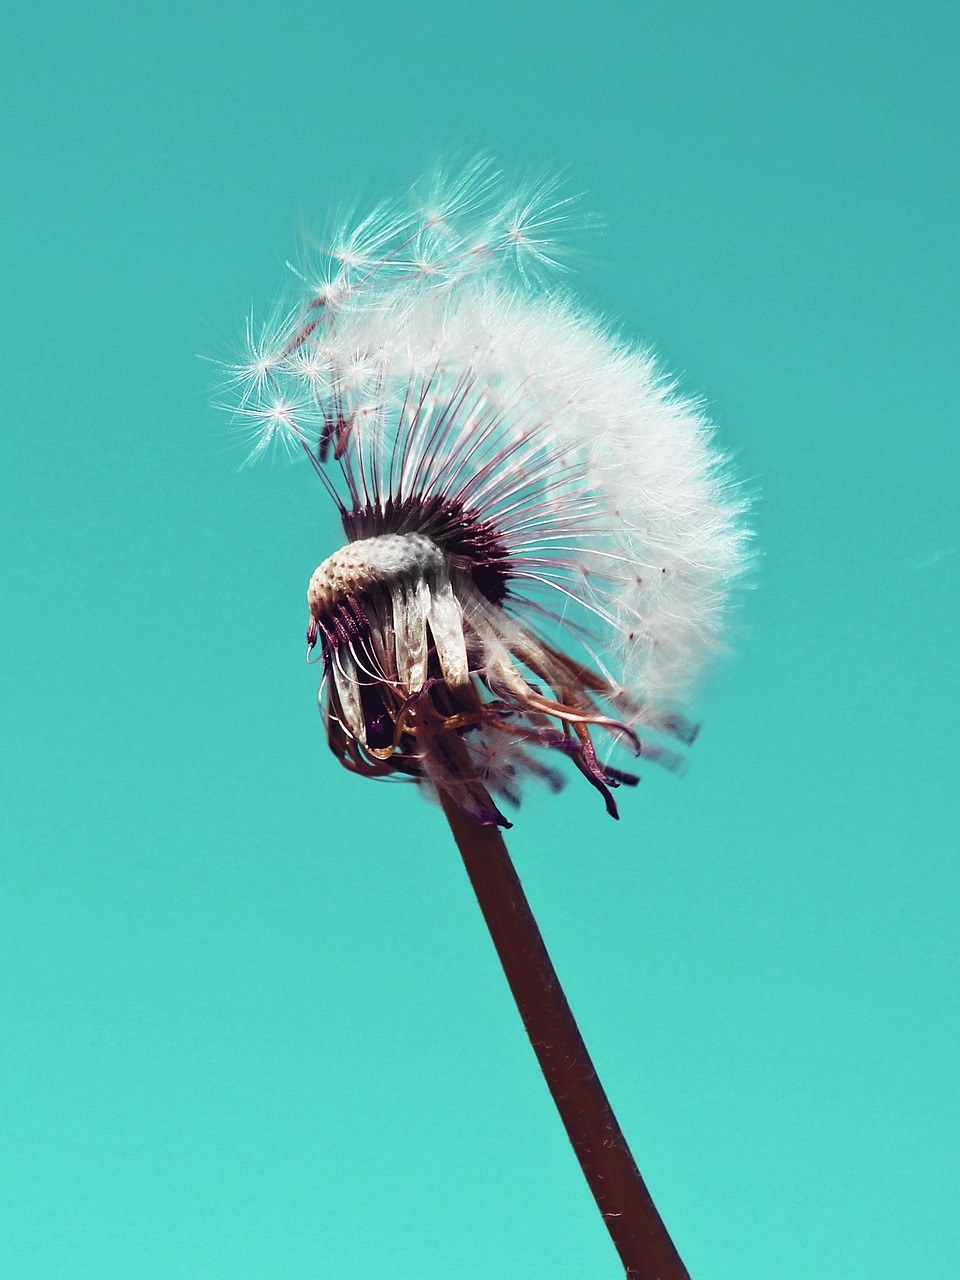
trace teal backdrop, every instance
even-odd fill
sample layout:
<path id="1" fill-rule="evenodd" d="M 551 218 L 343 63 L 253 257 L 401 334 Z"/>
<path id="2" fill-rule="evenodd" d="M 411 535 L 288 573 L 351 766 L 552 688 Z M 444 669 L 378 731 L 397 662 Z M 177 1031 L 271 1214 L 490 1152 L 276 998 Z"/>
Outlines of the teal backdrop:
<path id="1" fill-rule="evenodd" d="M 238 350 L 245 314 L 274 300 L 305 229 L 320 229 L 331 204 L 395 192 L 437 157 L 490 152 L 511 172 L 535 163 L 562 170 L 604 220 L 575 283 L 587 303 L 653 344 L 690 393 L 704 396 L 755 502 L 760 560 L 738 604 L 731 649 L 698 703 L 704 728 L 685 779 L 649 773 L 614 825 L 585 785 L 528 799 L 510 836 L 513 852 L 585 1035 L 666 1220 L 696 1280 L 945 1277 L 960 1275 L 957 775 L 958 465 L 958 26 L 955 5 L 451 4 L 127 5 L 18 5 L 3 35 L 2 602 L 3 855 L 0 870 L 0 1274 L 7 1280 L 449 1280 L 601 1280 L 619 1267 L 542 1084 L 441 816 L 411 789 L 354 780 L 327 754 L 315 708 L 315 670 L 303 665 L 306 580 L 339 536 L 321 489 L 304 465 L 241 466 L 210 361 Z"/>

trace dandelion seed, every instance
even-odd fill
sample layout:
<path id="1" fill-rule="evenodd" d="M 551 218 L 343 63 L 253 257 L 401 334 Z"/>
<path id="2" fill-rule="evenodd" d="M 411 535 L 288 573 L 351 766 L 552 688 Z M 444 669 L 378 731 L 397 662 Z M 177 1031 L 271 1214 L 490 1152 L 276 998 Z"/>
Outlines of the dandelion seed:
<path id="1" fill-rule="evenodd" d="M 242 404 L 235 409 L 235 416 L 244 423 L 246 434 L 254 440 L 249 461 L 273 449 L 278 448 L 289 454 L 302 447 L 307 441 L 307 423 L 311 413 L 311 405 L 301 398 L 294 400 L 290 399 L 278 393 L 272 401 L 259 403 L 254 406 Z"/>

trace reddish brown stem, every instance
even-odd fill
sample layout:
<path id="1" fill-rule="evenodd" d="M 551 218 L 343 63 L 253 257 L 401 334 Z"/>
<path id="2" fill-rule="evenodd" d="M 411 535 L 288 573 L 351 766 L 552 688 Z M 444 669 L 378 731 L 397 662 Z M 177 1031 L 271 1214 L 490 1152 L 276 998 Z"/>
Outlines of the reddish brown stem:
<path id="1" fill-rule="evenodd" d="M 580 1034 L 499 830 L 475 821 L 447 795 L 440 799 L 535 1053 L 590 1188 L 630 1280 L 690 1280 L 635 1163 Z"/>

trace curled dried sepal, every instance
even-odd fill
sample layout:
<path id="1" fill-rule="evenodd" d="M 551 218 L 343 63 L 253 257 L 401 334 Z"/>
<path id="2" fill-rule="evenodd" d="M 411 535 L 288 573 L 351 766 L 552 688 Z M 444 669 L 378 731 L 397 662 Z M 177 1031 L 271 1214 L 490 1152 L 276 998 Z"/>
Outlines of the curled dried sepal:
<path id="1" fill-rule="evenodd" d="M 331 748 L 348 769 L 370 777 L 399 773 L 422 780 L 453 796 L 480 822 L 510 825 L 488 798 L 491 791 L 512 796 L 510 781 L 529 771 L 556 781 L 531 752 L 538 747 L 567 756 L 603 796 L 609 813 L 618 816 L 612 790 L 638 777 L 600 762 L 590 733 L 600 728 L 623 740 L 636 753 L 672 766 L 680 759 L 666 749 L 643 741 L 628 720 L 603 710 L 603 704 L 627 713 L 627 699 L 597 672 L 559 652 L 534 632 L 524 629 L 478 590 L 470 566 L 421 534 L 385 534 L 350 543 L 318 566 L 308 588 L 308 648 L 321 643 L 325 671 L 320 694 Z M 451 733 L 466 745 L 475 769 L 468 777 L 452 762 L 463 755 L 450 749 Z M 676 733 L 680 726 L 660 719 L 659 729 Z M 634 722 L 640 708 L 631 707 Z"/>

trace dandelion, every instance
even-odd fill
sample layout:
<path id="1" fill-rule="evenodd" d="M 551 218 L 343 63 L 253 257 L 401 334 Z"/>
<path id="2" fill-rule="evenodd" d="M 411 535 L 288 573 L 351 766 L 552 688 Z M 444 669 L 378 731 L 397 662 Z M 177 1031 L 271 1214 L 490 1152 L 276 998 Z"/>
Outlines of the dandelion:
<path id="1" fill-rule="evenodd" d="M 347 542 L 321 562 L 309 580 L 307 651 L 322 666 L 319 699 L 330 748 L 347 768 L 363 776 L 411 778 L 439 801 L 450 823 L 564 1122 L 630 1277 L 686 1275 L 640 1177 L 584 1048 L 499 833 L 529 780 L 559 787 L 567 760 L 600 795 L 610 816 L 617 817 L 616 789 L 637 783 L 636 759 L 677 768 L 696 730 L 681 708 L 700 667 L 719 644 L 725 599 L 744 558 L 741 508 L 703 414 L 658 369 L 651 356 L 613 334 L 542 277 L 560 263 L 559 232 L 571 207 L 549 183 L 506 196 L 490 166 L 478 165 L 450 183 L 436 184 L 409 208 L 388 204 L 336 233 L 300 273 L 307 292 L 294 312 L 275 315 L 261 336 L 248 332 L 245 360 L 229 368 L 255 455 L 276 444 L 303 451 L 338 509 Z"/>

